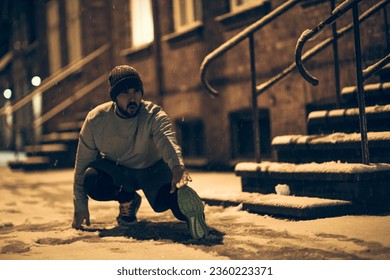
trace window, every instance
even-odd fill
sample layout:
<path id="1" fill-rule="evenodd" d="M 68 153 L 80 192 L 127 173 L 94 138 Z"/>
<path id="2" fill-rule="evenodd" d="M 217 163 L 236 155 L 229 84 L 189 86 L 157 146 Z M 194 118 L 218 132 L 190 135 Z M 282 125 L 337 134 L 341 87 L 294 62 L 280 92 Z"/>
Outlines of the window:
<path id="1" fill-rule="evenodd" d="M 47 19 L 47 36 L 48 42 L 49 64 L 49 70 L 51 74 L 55 72 L 61 68 L 61 58 L 60 45 L 61 39 L 60 41 L 59 18 L 59 7 L 58 0 L 52 0 L 47 3 L 46 11 Z"/>
<path id="2" fill-rule="evenodd" d="M 177 130 L 178 141 L 182 149 L 183 157 L 195 158 L 202 157 L 204 154 L 203 148 L 204 138 L 204 131 L 203 122 L 197 118 L 192 120 L 177 120 L 175 123 Z"/>
<path id="3" fill-rule="evenodd" d="M 66 16 L 67 34 L 68 50 L 68 54 L 69 64 L 80 59 L 82 55 L 81 46 L 81 40 L 80 19 L 80 15 L 79 0 L 69 0 L 65 2 L 66 4 Z"/>
<path id="4" fill-rule="evenodd" d="M 173 0 L 173 6 L 174 24 L 175 32 L 178 32 L 186 30 L 198 24 L 202 21 L 202 11 L 201 0 Z"/>
<path id="5" fill-rule="evenodd" d="M 260 3 L 264 2 L 264 0 L 230 0 L 230 8 L 232 12 L 244 9 L 249 7 L 254 6 Z"/>
<path id="6" fill-rule="evenodd" d="M 130 10 L 131 26 L 132 42 L 132 46 L 135 47 L 143 45 L 151 42 L 154 40 L 154 36 L 153 17 L 151 0 L 130 0 Z"/>
<path id="7" fill-rule="evenodd" d="M 231 130 L 232 150 L 232 156 L 234 159 L 247 158 L 254 158 L 255 154 L 254 147 L 252 118 L 252 114 L 251 110 L 243 110 L 237 112 L 231 113 L 229 117 L 230 121 Z M 271 143 L 270 126 L 269 111 L 265 109 L 259 109 L 260 145 L 261 157 L 269 157 L 271 154 Z"/>
<path id="8" fill-rule="evenodd" d="M 267 0 L 229 0 L 230 8 L 229 6 L 230 12 L 216 17 L 216 21 L 221 23 L 230 30 L 237 29 L 249 26 L 269 13 L 272 9 L 271 1 Z"/>

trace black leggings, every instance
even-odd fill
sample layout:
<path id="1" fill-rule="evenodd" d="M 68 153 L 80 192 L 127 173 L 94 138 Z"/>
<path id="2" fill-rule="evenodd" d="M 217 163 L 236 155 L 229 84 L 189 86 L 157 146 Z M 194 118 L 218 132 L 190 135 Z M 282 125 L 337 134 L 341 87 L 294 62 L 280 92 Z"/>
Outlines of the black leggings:
<path id="1" fill-rule="evenodd" d="M 111 176 L 102 170 L 89 167 L 84 174 L 84 188 L 88 196 L 93 199 L 99 201 L 117 201 L 120 203 L 131 201 L 135 196 L 135 192 L 128 192 L 115 185 Z M 175 217 L 180 220 L 185 221 L 187 220 L 186 216 L 181 212 L 178 206 L 177 197 L 177 191 L 171 194 L 170 192 L 171 188 L 171 184 L 165 184 L 159 190 L 155 201 L 155 205 L 159 208 L 166 208 L 170 209 Z"/>

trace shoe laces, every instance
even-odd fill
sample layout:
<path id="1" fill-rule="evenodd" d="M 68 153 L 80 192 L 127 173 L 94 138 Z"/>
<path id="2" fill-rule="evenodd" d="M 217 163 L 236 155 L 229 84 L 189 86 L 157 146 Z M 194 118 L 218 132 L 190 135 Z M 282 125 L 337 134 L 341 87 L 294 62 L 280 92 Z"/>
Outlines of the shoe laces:
<path id="1" fill-rule="evenodd" d="M 128 202 L 120 203 L 119 206 L 120 214 L 123 216 L 135 216 L 138 211 L 139 206 L 141 201 L 141 197 L 138 195 L 136 195 L 134 199 Z"/>

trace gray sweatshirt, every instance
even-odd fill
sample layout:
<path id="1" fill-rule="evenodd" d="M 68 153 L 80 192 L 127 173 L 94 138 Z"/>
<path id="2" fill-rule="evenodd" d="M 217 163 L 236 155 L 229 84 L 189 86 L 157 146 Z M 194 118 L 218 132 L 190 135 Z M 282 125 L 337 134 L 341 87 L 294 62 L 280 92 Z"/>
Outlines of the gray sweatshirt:
<path id="1" fill-rule="evenodd" d="M 108 159 L 112 160 L 118 164 L 129 168 L 140 169 L 152 166 L 161 159 L 165 161 L 171 169 L 175 166 L 184 164 L 180 148 L 178 144 L 170 121 L 168 117 L 161 107 L 143 99 L 140 105 L 139 113 L 136 117 L 128 119 L 123 119 L 117 116 L 115 112 L 115 103 L 111 101 L 98 106 L 88 113 L 80 133 L 75 165 L 74 180 L 74 200 L 75 212 L 88 210 L 88 199 L 83 187 L 83 174 L 90 163 L 96 159 L 99 153 Z"/>

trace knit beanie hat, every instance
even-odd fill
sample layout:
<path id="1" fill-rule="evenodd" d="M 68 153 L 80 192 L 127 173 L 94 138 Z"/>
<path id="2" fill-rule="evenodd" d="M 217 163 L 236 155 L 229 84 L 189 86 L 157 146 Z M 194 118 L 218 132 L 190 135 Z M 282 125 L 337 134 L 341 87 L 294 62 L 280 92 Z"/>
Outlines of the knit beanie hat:
<path id="1" fill-rule="evenodd" d="M 141 78 L 136 69 L 128 65 L 121 65 L 113 68 L 108 77 L 109 83 L 109 93 L 112 100 L 114 101 L 119 94 L 123 91 L 129 88 L 133 88 L 142 92 L 142 94 L 144 93 L 143 88 L 143 84 Z"/>

